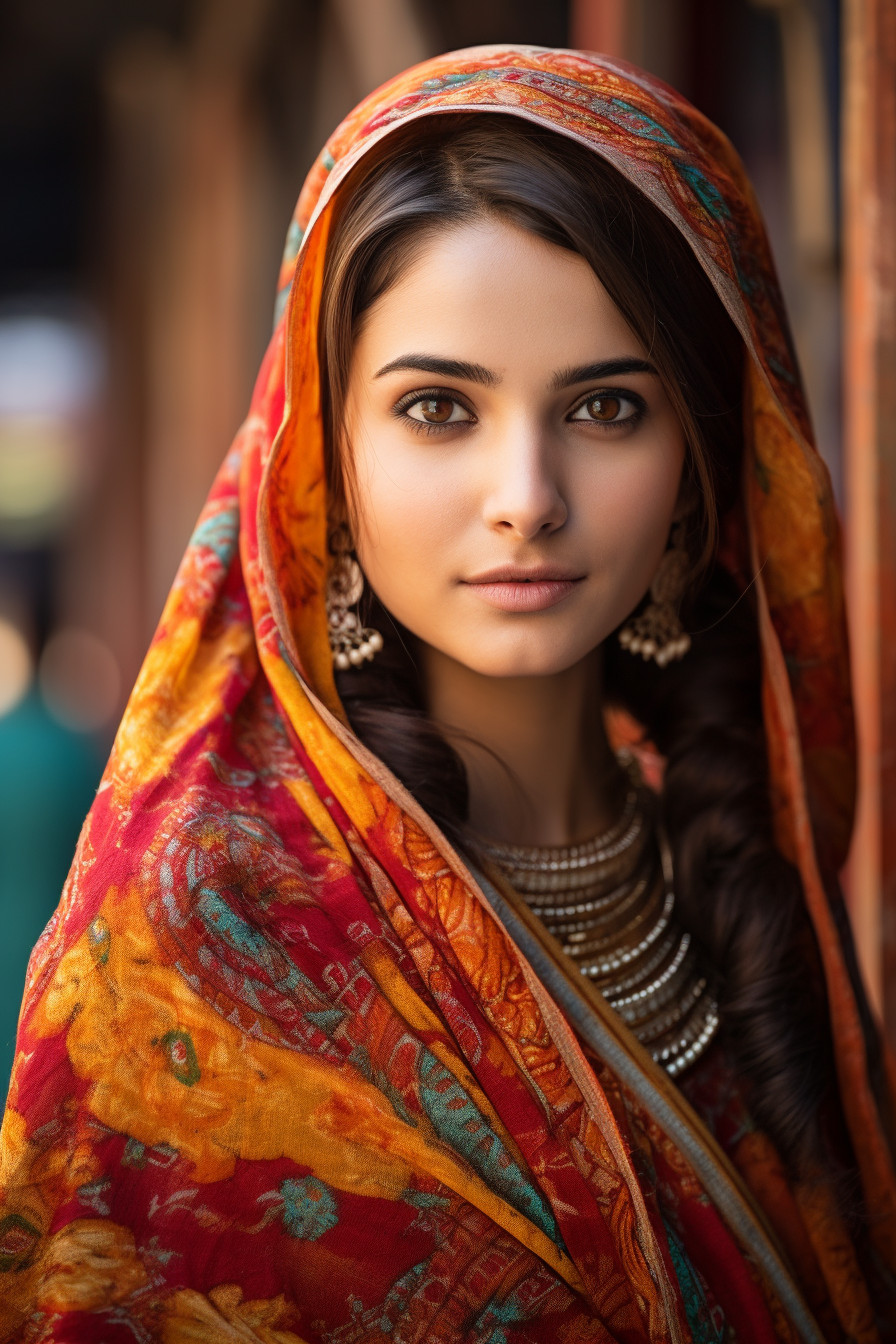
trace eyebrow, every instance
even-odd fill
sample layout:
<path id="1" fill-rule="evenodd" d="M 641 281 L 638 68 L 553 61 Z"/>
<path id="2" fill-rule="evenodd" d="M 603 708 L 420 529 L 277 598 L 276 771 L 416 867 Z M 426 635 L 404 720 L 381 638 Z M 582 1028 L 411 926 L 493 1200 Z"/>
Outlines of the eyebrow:
<path id="1" fill-rule="evenodd" d="M 394 372 L 427 372 L 446 378 L 460 379 L 491 387 L 497 386 L 501 381 L 500 375 L 480 364 L 417 353 L 401 355 L 383 366 L 374 376 L 378 378 Z M 550 386 L 552 391 L 558 391 L 582 382 L 595 381 L 631 373 L 643 373 L 658 376 L 656 368 L 648 361 L 634 357 L 625 356 L 614 359 L 561 369 L 553 376 Z"/>
<path id="2" fill-rule="evenodd" d="M 473 382 L 488 386 L 494 386 L 501 382 L 500 376 L 479 364 L 415 353 L 400 356 L 383 366 L 374 376 L 378 378 L 392 372 L 405 371 L 422 371 L 448 378 L 455 378 Z"/>
<path id="3" fill-rule="evenodd" d="M 644 373 L 659 377 L 656 367 L 648 361 L 634 357 L 624 356 L 615 359 L 577 366 L 572 366 L 557 372 L 551 382 L 551 390 L 556 391 L 569 387 L 578 383 L 600 381 L 610 377 L 634 373 Z"/>

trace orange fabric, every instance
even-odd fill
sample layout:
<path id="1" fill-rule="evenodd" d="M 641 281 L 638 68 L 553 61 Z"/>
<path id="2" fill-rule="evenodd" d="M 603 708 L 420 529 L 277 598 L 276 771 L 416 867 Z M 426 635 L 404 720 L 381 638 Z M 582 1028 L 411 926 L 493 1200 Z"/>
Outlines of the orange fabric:
<path id="1" fill-rule="evenodd" d="M 734 1155 L 735 1163 L 769 1220 L 775 1226 L 792 1264 L 796 1267 L 801 1282 L 807 1285 L 823 1284 L 822 1274 L 798 1204 L 782 1162 L 768 1138 L 760 1132 L 754 1131 L 747 1134 L 740 1140 Z M 817 1303 L 812 1301 L 813 1308 L 817 1308 Z"/>

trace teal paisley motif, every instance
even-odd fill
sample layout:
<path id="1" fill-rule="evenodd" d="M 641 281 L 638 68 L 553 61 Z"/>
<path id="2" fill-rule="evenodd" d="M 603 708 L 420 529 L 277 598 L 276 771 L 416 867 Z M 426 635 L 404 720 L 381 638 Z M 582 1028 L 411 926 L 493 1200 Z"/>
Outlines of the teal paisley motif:
<path id="1" fill-rule="evenodd" d="M 239 510 L 234 506 L 210 514 L 201 519 L 194 531 L 189 543 L 191 548 L 208 549 L 213 552 L 224 569 L 229 567 L 237 546 L 239 525 Z"/>
<path id="2" fill-rule="evenodd" d="M 692 165 L 679 162 L 678 169 L 681 176 L 693 190 L 702 204 L 715 219 L 722 220 L 730 218 L 730 209 L 719 191 L 699 169 Z"/>
<path id="3" fill-rule="evenodd" d="M 500 1138 L 452 1073 L 424 1048 L 420 1056 L 420 1099 L 436 1131 L 450 1147 L 464 1156 L 494 1191 L 499 1192 L 558 1245 L 563 1245 L 558 1228 L 548 1205 L 511 1156 Z"/>
<path id="4" fill-rule="evenodd" d="M 299 1180 L 285 1179 L 278 1190 L 282 1199 L 282 1218 L 287 1231 L 295 1238 L 310 1241 L 316 1241 L 338 1222 L 336 1199 L 327 1185 L 315 1177 L 308 1176 Z"/>
<path id="5" fill-rule="evenodd" d="M 724 1322 L 714 1321 L 703 1288 L 691 1263 L 679 1239 L 664 1220 L 670 1254 L 680 1290 L 693 1344 L 728 1344 L 730 1332 Z"/>

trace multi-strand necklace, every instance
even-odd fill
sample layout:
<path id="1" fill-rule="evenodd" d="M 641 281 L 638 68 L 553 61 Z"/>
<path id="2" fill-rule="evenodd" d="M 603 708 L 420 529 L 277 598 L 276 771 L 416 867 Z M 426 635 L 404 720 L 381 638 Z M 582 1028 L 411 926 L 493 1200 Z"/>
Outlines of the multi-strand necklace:
<path id="1" fill-rule="evenodd" d="M 526 847 L 484 842 L 484 851 L 581 970 L 591 980 L 656 1061 L 675 1077 L 703 1053 L 719 1026 L 718 1008 L 702 970 L 690 935 L 677 923 L 669 853 L 654 824 L 649 796 L 630 757 L 620 757 L 628 775 L 628 789 L 621 817 L 609 830 L 587 842 L 568 846 Z"/>

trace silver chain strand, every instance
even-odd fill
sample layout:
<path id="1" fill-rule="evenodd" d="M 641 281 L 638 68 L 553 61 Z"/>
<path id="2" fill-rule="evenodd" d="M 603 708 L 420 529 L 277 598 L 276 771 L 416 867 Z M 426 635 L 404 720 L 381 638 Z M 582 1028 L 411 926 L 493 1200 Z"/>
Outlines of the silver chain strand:
<path id="1" fill-rule="evenodd" d="M 669 847 L 653 826 L 650 800 L 630 753 L 619 753 L 630 782 L 620 817 L 611 828 L 590 841 L 570 846 L 526 847 L 481 841 L 485 853 L 585 975 L 591 980 L 658 1064 L 674 1078 L 703 1054 L 719 1027 L 718 1006 L 703 975 L 692 937 L 677 924 Z"/>

